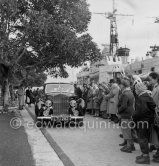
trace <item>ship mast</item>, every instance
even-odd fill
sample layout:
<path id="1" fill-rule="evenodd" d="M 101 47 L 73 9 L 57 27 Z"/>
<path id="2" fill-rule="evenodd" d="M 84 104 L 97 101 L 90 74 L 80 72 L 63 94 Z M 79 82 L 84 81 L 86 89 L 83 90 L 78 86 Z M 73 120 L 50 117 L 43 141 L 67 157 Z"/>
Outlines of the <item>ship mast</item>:
<path id="1" fill-rule="evenodd" d="M 113 10 L 112 12 L 98 13 L 93 13 L 96 14 L 104 15 L 104 17 L 110 20 L 110 45 L 109 52 L 110 56 L 112 56 L 114 61 L 116 61 L 117 53 L 117 51 L 119 47 L 119 41 L 118 37 L 117 24 L 116 16 L 132 16 L 134 15 L 123 14 L 119 14 L 115 13 L 117 12 L 117 10 L 115 6 L 115 0 L 113 0 Z"/>
<path id="2" fill-rule="evenodd" d="M 109 16 L 110 22 L 110 46 L 109 51 L 111 56 L 114 58 L 116 57 L 116 53 L 119 46 L 118 34 L 117 27 L 116 15 L 115 14 L 117 11 L 117 9 L 115 9 L 115 0 L 113 0 L 113 10 L 112 15 Z M 115 59 L 114 60 L 115 62 Z"/>

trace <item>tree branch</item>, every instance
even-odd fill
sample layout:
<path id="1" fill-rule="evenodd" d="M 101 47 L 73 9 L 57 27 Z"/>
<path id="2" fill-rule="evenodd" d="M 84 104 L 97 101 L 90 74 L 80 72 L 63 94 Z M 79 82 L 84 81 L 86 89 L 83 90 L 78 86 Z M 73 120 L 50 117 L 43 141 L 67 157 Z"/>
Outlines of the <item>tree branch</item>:
<path id="1" fill-rule="evenodd" d="M 28 69 L 26 68 L 32 68 L 36 66 L 35 64 L 33 65 L 29 65 L 24 68 Z"/>
<path id="2" fill-rule="evenodd" d="M 26 48 L 24 48 L 22 53 L 20 55 L 15 62 L 15 64 L 18 63 L 25 53 L 26 52 Z"/>

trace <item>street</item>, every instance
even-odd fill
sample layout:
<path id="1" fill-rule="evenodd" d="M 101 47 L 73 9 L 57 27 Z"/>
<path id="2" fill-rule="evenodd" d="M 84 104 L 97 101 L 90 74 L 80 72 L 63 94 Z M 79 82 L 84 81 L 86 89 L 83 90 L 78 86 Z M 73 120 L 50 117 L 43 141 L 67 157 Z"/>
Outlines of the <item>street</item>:
<path id="1" fill-rule="evenodd" d="M 85 120 L 85 126 L 84 126 L 80 128 L 61 128 L 59 125 L 58 128 L 47 128 L 47 131 L 49 134 L 53 139 L 60 147 L 63 151 L 70 159 L 74 164 L 76 166 L 121 166 L 125 165 L 130 166 L 134 166 L 135 164 L 135 157 L 141 154 L 138 144 L 135 144 L 136 150 L 135 152 L 131 153 L 124 153 L 120 151 L 120 148 L 118 144 L 122 142 L 123 141 L 119 136 L 120 132 L 120 128 L 107 120 L 100 119 L 102 118 L 97 119 L 89 115 L 86 115 Z M 156 164 L 152 162 L 151 161 L 151 165 L 157 165 L 157 162 Z M 34 113 L 33 109 L 34 109 L 32 106 L 31 112 Z M 149 155 L 152 156 L 152 153 Z"/>

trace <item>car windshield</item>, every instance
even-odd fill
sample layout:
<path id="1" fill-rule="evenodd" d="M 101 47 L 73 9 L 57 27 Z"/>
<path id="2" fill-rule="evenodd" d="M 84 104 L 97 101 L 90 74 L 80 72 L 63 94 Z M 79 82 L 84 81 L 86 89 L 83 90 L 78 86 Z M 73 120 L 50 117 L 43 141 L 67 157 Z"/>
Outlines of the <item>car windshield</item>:
<path id="1" fill-rule="evenodd" d="M 50 84 L 51 83 L 47 84 L 46 83 L 45 89 L 45 93 L 54 93 L 52 92 L 56 93 L 56 92 L 60 93 L 58 92 L 63 93 L 74 93 L 74 86 L 71 84 L 59 84 L 61 83 L 57 84 L 59 83 L 55 84 L 56 83 Z"/>

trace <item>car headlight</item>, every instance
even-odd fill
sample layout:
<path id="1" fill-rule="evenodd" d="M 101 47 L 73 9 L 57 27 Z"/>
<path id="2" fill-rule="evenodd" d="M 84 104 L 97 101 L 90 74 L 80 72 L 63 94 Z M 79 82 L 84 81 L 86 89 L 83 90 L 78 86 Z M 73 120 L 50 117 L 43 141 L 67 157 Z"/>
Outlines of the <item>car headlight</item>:
<path id="1" fill-rule="evenodd" d="M 47 110 L 43 112 L 44 117 L 45 116 L 49 116 L 49 110 L 48 112 Z"/>
<path id="2" fill-rule="evenodd" d="M 71 100 L 70 103 L 71 108 L 72 107 L 76 107 L 77 104 L 75 100 Z"/>
<path id="3" fill-rule="evenodd" d="M 45 104 L 47 107 L 51 107 L 52 103 L 50 100 L 47 100 L 45 103 Z"/>
<path id="4" fill-rule="evenodd" d="M 79 115 L 79 111 L 78 110 L 74 110 L 73 112 L 74 116 L 78 116 Z"/>

